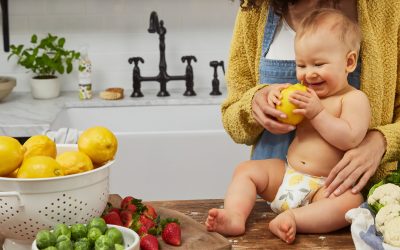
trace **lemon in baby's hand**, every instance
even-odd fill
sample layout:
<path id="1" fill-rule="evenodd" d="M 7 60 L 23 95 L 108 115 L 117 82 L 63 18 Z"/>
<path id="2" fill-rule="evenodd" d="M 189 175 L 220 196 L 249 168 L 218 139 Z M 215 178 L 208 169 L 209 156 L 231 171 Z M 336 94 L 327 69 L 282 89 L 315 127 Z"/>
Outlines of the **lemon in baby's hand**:
<path id="1" fill-rule="evenodd" d="M 69 175 L 88 171 L 93 169 L 93 165 L 91 159 L 85 153 L 77 151 L 72 151 L 68 152 L 65 152 L 61 154 L 56 157 L 56 160 L 60 165 L 65 175 Z"/>
<path id="2" fill-rule="evenodd" d="M 19 142 L 19 141 L 14 138 L 7 136 L 0 136 L 0 176 L 6 176 L 10 174 L 17 169 L 20 165 L 23 159 L 24 155 L 24 151 L 22 146 Z"/>
<path id="3" fill-rule="evenodd" d="M 25 158 L 23 162 L 17 173 L 17 178 L 43 178 L 63 176 L 64 174 L 62 169 L 58 162 L 54 158 L 47 156 L 34 156 L 26 159 Z"/>
<path id="4" fill-rule="evenodd" d="M 294 114 L 293 111 L 294 110 L 298 107 L 289 101 L 289 96 L 295 91 L 302 91 L 306 92 L 307 91 L 307 87 L 301 83 L 297 83 L 286 88 L 281 91 L 282 96 L 280 105 L 276 105 L 276 109 L 286 114 L 288 116 L 285 118 L 278 118 L 279 121 L 288 124 L 292 125 L 296 125 L 300 123 L 303 120 L 304 116 L 299 114 Z"/>
<path id="5" fill-rule="evenodd" d="M 117 139 L 115 135 L 108 129 L 100 126 L 95 126 L 97 127 L 92 127 L 86 130 L 79 136 L 78 143 L 78 147 L 79 151 L 86 153 L 92 161 L 96 166 L 100 166 L 109 161 L 113 159 L 117 151 L 118 145 Z"/>
<path id="6" fill-rule="evenodd" d="M 24 157 L 25 159 L 33 156 L 48 156 L 54 158 L 56 157 L 57 151 L 55 142 L 45 135 L 35 135 L 31 137 L 22 145 L 25 149 L 25 153 Z"/>

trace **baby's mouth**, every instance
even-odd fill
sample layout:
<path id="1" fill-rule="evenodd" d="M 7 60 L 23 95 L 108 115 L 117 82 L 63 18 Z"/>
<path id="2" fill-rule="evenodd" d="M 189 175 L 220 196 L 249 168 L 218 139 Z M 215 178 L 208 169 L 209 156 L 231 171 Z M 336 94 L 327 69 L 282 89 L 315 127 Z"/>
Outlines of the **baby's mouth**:
<path id="1" fill-rule="evenodd" d="M 319 82 L 311 83 L 307 82 L 307 86 L 313 88 L 314 87 L 318 87 L 322 85 L 323 83 L 324 85 L 324 81 Z"/>

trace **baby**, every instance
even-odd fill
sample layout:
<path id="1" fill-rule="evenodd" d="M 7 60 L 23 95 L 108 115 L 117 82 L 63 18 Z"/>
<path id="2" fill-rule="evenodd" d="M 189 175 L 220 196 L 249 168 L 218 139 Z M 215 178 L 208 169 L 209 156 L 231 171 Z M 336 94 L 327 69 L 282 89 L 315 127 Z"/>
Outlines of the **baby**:
<path id="1" fill-rule="evenodd" d="M 348 84 L 347 75 L 356 69 L 361 37 L 359 27 L 339 11 L 332 9 L 317 9 L 305 18 L 297 30 L 295 40 L 296 72 L 298 80 L 308 87 L 306 92 L 296 91 L 288 99 L 299 108 L 292 112 L 304 115 L 305 119 L 297 126 L 296 135 L 288 150 L 286 162 L 279 159 L 256 160 L 243 162 L 236 169 L 226 195 L 223 209 L 210 209 L 206 223 L 208 231 L 214 231 L 227 235 L 239 235 L 245 233 L 245 223 L 254 205 L 257 195 L 270 202 L 272 211 L 279 213 L 269 224 L 270 231 L 287 243 L 292 243 L 295 239 L 296 232 L 309 233 L 327 233 L 344 227 L 348 225 L 344 215 L 349 209 L 357 207 L 363 202 L 362 194 L 354 194 L 349 190 L 337 197 L 332 195 L 328 198 L 324 197 L 324 182 L 333 167 L 342 159 L 344 152 L 358 145 L 366 134 L 370 121 L 370 106 L 366 95 Z M 280 101 L 280 90 L 288 84 L 271 84 L 268 101 L 276 106 Z"/>

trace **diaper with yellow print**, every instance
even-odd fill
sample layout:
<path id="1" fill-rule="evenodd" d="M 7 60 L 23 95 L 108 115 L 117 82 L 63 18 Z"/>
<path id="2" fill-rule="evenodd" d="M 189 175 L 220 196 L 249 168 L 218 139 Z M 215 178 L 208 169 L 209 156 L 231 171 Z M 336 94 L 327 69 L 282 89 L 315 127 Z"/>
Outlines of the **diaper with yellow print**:
<path id="1" fill-rule="evenodd" d="M 284 178 L 282 183 L 277 193 L 275 198 L 270 205 L 272 210 L 276 213 L 280 213 L 290 208 L 294 208 L 302 206 L 309 204 L 310 200 L 318 190 L 323 185 L 326 178 L 309 175 L 295 170 L 286 162 L 286 168 Z"/>

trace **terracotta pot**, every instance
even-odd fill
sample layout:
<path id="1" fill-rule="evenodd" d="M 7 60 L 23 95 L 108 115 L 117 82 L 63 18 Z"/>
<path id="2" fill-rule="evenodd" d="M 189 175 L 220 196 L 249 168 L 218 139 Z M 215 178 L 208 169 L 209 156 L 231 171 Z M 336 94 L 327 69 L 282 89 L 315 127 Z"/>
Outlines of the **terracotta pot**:
<path id="1" fill-rule="evenodd" d="M 55 76 L 54 78 L 48 78 L 44 79 L 32 78 L 31 81 L 31 91 L 33 98 L 38 99 L 49 99 L 58 97 L 60 94 L 60 82 L 59 78 Z"/>

